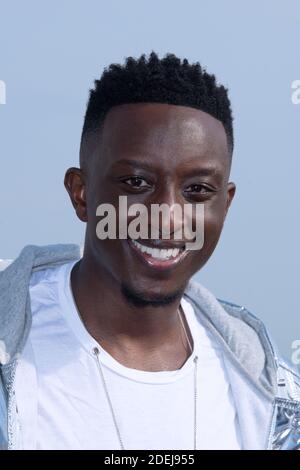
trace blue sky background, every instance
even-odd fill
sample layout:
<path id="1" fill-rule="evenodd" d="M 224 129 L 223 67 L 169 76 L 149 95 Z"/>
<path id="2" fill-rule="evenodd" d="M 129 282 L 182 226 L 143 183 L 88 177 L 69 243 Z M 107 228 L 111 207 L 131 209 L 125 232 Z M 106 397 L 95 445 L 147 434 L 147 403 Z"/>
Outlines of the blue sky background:
<path id="1" fill-rule="evenodd" d="M 264 320 L 286 356 L 292 358 L 291 342 L 300 338 L 299 219 L 300 188 L 299 183 L 300 105 L 291 104 L 291 82 L 300 78 L 299 44 L 300 30 L 300 1 L 256 0 L 248 3 L 235 0 L 218 1 L 138 0 L 112 0 L 108 2 L 89 0 L 0 1 L 0 79 L 5 81 L 7 89 L 7 103 L 0 106 L 1 207 L 0 258 L 14 258 L 26 243 L 43 244 L 63 242 L 83 243 L 84 226 L 76 219 L 63 186 L 63 175 L 68 166 L 77 165 L 80 135 L 89 89 L 108 64 L 121 61 L 128 55 L 136 56 L 154 50 L 162 54 L 173 52 L 192 61 L 197 60 L 229 88 L 235 117 L 235 136 L 236 142 L 231 179 L 237 183 L 237 193 L 216 252 L 197 278 L 217 296 L 244 305 Z"/>

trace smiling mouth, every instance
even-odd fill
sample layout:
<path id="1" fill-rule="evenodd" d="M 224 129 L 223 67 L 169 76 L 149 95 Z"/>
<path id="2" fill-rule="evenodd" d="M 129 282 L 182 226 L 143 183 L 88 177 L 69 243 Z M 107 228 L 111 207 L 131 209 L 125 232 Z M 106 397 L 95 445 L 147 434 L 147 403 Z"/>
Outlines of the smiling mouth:
<path id="1" fill-rule="evenodd" d="M 159 269 L 163 269 L 170 268 L 177 265 L 184 259 L 188 252 L 186 248 L 185 243 L 178 246 L 159 248 L 156 246 L 155 241 L 152 245 L 147 242 L 147 244 L 142 243 L 139 241 L 131 239 L 127 239 L 130 245 L 143 261 L 147 263 L 151 267 Z"/>

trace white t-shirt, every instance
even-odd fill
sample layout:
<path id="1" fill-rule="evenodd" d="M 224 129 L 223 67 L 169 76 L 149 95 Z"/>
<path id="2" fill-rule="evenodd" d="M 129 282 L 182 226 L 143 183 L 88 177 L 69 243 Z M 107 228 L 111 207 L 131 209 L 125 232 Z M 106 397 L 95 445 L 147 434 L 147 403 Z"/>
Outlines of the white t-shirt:
<path id="1" fill-rule="evenodd" d="M 193 353 L 179 370 L 153 372 L 137 370 L 123 366 L 101 347 L 87 331 L 79 317 L 70 288 L 70 275 L 74 262 L 34 273 L 31 278 L 30 294 L 33 317 L 32 327 L 29 337 L 36 361 L 38 394 L 37 449 L 119 449 L 120 445 L 93 350 L 96 346 L 100 351 L 100 358 L 105 379 L 125 449 L 194 449 L 194 356 L 198 356 L 197 390 L 197 449 L 241 449 L 241 443 L 237 416 L 225 370 L 223 353 L 196 317 L 192 305 L 183 298 L 181 302 L 194 342 Z M 18 399 L 22 399 L 22 390 L 17 390 Z"/>

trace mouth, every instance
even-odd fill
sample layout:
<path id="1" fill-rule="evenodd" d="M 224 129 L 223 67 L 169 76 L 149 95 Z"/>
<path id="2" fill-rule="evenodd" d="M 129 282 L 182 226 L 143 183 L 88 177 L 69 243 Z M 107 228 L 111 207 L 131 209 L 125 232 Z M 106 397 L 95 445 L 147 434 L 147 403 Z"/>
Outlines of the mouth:
<path id="1" fill-rule="evenodd" d="M 139 241 L 131 239 L 127 239 L 130 246 L 144 263 L 153 268 L 158 269 L 169 269 L 176 266 L 181 263 L 188 253 L 185 243 L 181 242 L 176 244 L 166 244 L 160 243 L 158 244 L 155 240 L 151 240 L 152 243 L 149 243 L 149 240 L 145 241 Z"/>

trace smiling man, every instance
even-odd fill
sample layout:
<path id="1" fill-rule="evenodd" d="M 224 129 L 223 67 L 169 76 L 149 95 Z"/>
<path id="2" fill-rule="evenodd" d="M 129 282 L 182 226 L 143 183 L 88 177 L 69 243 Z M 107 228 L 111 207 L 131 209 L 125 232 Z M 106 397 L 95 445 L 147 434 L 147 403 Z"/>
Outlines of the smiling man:
<path id="1" fill-rule="evenodd" d="M 161 59 L 153 52 L 149 57 L 127 58 L 125 65 L 111 65 L 96 82 L 89 99 L 81 140 L 80 168 L 71 168 L 66 172 L 65 185 L 77 215 L 87 226 L 83 255 L 73 244 L 41 247 L 27 246 L 16 260 L 1 273 L 0 323 L 1 367 L 1 445 L 13 449 L 230 449 L 300 448 L 299 378 L 276 354 L 262 323 L 243 307 L 216 299 L 212 293 L 190 278 L 208 262 L 218 242 L 227 212 L 235 194 L 235 185 L 229 180 L 234 141 L 231 109 L 226 89 L 199 66 L 169 55 Z M 120 197 L 127 197 L 128 206 L 141 203 L 150 214 L 154 204 L 170 207 L 170 237 L 163 237 L 165 221 L 161 217 L 156 237 L 98 237 L 99 206 L 107 203 L 118 210 Z M 184 224 L 176 209 L 187 204 L 194 208 L 204 207 L 203 244 L 200 249 L 189 249 L 187 236 L 175 237 Z M 150 216 L 146 228 L 149 232 L 154 223 Z M 125 214 L 126 225 L 130 224 L 133 216 Z M 116 226 L 122 223 L 117 214 Z M 196 224 L 194 209 L 192 222 Z"/>

